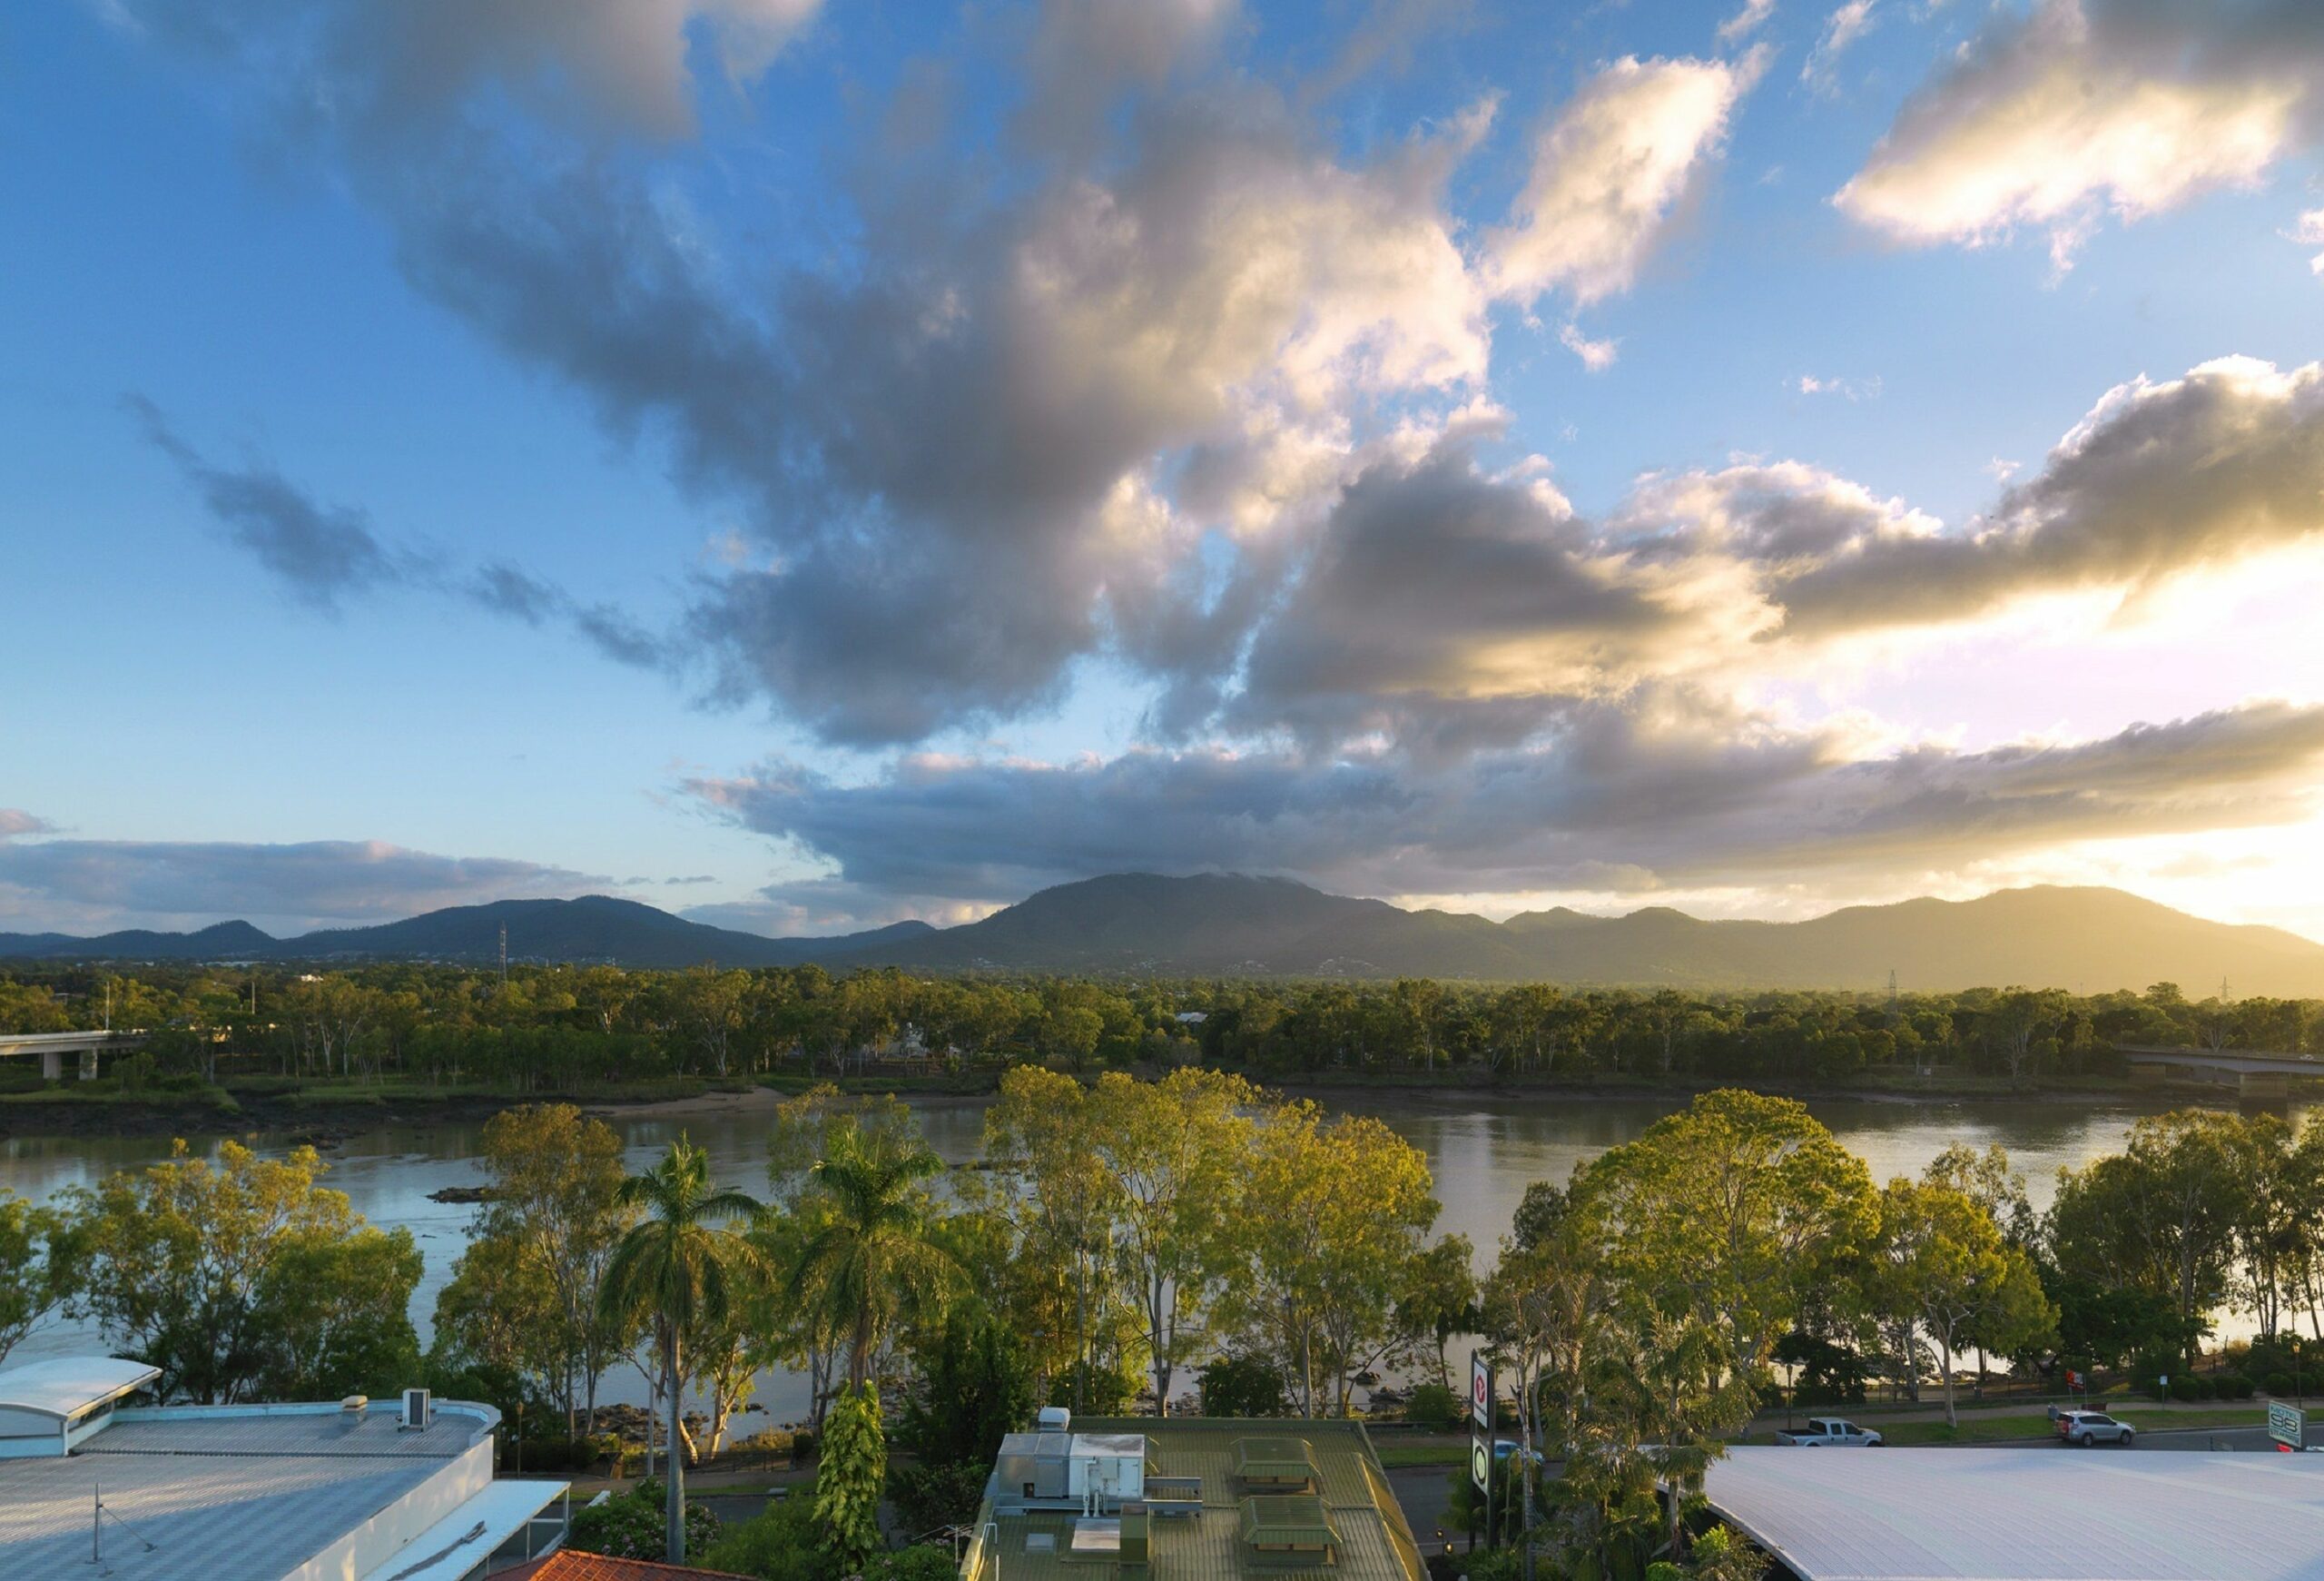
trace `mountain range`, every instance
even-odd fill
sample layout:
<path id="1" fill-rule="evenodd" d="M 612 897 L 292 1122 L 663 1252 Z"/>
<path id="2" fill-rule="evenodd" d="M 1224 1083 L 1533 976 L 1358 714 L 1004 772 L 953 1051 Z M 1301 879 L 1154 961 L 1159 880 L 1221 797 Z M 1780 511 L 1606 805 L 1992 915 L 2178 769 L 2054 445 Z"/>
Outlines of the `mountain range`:
<path id="1" fill-rule="evenodd" d="M 1493 920 L 1331 894 L 1290 880 L 1228 874 L 1175 876 L 1126 873 L 1055 886 L 974 923 L 940 930 L 919 921 L 831 937 L 774 939 L 689 921 L 638 903 L 597 894 L 568 900 L 515 900 L 440 910 L 388 924 L 277 939 L 241 921 L 181 934 L 133 930 L 86 939 L 60 934 L 0 934 L 0 958 L 211 961 L 497 960 L 504 926 L 511 959 L 641 966 L 893 965 L 927 970 L 1180 975 L 1413 976 L 1715 989 L 1878 989 L 1889 982 L 1924 991 L 2021 984 L 2093 993 L 2173 980 L 2199 998 L 2224 978 L 2238 995 L 2324 996 L 2324 945 L 2277 928 L 2213 923 L 2113 889 L 2042 887 L 2001 891 L 1966 903 L 1925 899 L 1845 909 L 1805 922 L 1707 921 L 1659 906 L 1609 918 L 1561 908 Z"/>

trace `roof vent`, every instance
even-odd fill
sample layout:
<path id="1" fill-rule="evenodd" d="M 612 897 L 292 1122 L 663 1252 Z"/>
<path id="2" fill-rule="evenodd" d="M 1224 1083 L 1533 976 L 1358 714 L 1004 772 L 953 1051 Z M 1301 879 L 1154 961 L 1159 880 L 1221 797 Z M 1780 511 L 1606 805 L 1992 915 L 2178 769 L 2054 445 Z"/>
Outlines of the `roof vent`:
<path id="1" fill-rule="evenodd" d="M 1280 1563 L 1334 1565 L 1340 1540 L 1320 1497 L 1313 1494 L 1257 1496 L 1241 1501 L 1239 1536 L 1253 1552 Z"/>
<path id="2" fill-rule="evenodd" d="M 351 1394 L 342 1398 L 339 1405 L 341 1411 L 353 1414 L 359 1414 L 367 1409 L 369 1402 L 369 1397 L 361 1394 Z"/>
<path id="3" fill-rule="evenodd" d="M 1045 1406 L 1038 1409 L 1035 1419 L 1037 1429 L 1042 1431 L 1066 1431 L 1070 1428 L 1071 1411 L 1063 1406 Z"/>
<path id="4" fill-rule="evenodd" d="M 1234 1457 L 1236 1475 L 1249 1492 L 1274 1494 L 1311 1493 L 1316 1490 L 1318 1475 L 1311 1447 L 1305 1439 L 1289 1438 L 1245 1438 L 1235 1440 Z"/>

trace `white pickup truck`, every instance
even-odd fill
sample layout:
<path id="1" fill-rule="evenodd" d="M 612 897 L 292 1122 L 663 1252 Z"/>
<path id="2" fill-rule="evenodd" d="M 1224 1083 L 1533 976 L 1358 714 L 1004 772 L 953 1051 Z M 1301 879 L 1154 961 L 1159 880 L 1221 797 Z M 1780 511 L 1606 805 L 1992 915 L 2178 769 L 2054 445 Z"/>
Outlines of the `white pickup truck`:
<path id="1" fill-rule="evenodd" d="M 1804 1431 L 1777 1433 L 1775 1441 L 1779 1445 L 1804 1447 L 1840 1446 L 1848 1447 L 1877 1447 L 1883 1441 L 1880 1434 L 1840 1418 L 1810 1418 Z"/>

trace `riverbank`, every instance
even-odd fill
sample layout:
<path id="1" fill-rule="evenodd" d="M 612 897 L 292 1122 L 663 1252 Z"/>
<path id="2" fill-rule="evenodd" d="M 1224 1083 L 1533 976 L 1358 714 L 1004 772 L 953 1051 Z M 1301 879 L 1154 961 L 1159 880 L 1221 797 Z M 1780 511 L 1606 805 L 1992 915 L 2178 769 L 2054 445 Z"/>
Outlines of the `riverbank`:
<path id="1" fill-rule="evenodd" d="M 924 1108 L 976 1103 L 998 1092 L 998 1070 L 958 1074 L 815 1076 L 789 1074 L 724 1082 L 687 1077 L 569 1092 L 410 1082 L 306 1082 L 274 1076 L 232 1079 L 221 1085 L 121 1091 L 107 1081 L 0 1092 L 0 1137 L 183 1137 L 189 1138 L 340 1132 L 386 1126 L 478 1122 L 509 1107 L 561 1101 L 608 1118 L 743 1117 L 766 1112 L 822 1081 L 860 1096 L 894 1094 Z M 1926 1077 L 1876 1072 L 1853 1082 L 1551 1076 L 1484 1082 L 1423 1072 L 1303 1072 L 1288 1079 L 1253 1078 L 1283 1096 L 1333 1102 L 1377 1093 L 1425 1111 L 1453 1111 L 1498 1102 L 1546 1102 L 1569 1104 L 1668 1102 L 1675 1105 L 1725 1085 L 1805 1101 L 1915 1104 L 1962 1101 L 2053 1106 L 2174 1102 L 2231 1107 L 2234 1090 L 2204 1082 L 2162 1084 L 2102 1077 L 2014 1085 L 2002 1079 L 1946 1072 Z"/>

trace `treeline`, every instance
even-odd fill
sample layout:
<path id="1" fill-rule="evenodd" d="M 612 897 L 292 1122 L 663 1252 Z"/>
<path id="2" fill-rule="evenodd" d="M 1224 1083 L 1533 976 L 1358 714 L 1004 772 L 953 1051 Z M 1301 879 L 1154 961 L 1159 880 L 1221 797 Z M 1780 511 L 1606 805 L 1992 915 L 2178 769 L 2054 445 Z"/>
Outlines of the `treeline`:
<path id="1" fill-rule="evenodd" d="M 425 1356 L 404 1311 L 422 1270 L 409 1232 L 369 1227 L 326 1187 L 310 1150 L 267 1161 L 227 1143 L 214 1163 L 184 1156 L 34 1205 L 0 1194 L 0 1350 L 64 1312 L 95 1322 L 113 1350 L 154 1361 L 172 1398 L 202 1400 L 378 1394 L 422 1376 L 449 1393 L 493 1400 L 595 1456 L 596 1394 L 608 1371 L 635 1365 L 653 1384 L 676 1464 L 717 1450 L 763 1369 L 784 1363 L 809 1379 L 822 1462 L 812 1515 L 792 1510 L 718 1539 L 734 1569 L 813 1581 L 866 1571 L 883 1493 L 916 1532 L 970 1519 L 1000 1437 L 1045 1400 L 1088 1412 L 1343 1415 L 1384 1375 L 1409 1381 L 1408 1415 L 1456 1418 L 1445 1349 L 1461 1334 L 1485 1337 L 1532 1454 L 1513 1457 L 1502 1515 L 1552 1576 L 1640 1573 L 1655 1561 L 1713 1577 L 1748 1573 L 1748 1555 L 1689 1517 L 1707 1466 L 1768 1402 L 1845 1403 L 1883 1378 L 1914 1398 L 1996 1369 L 2060 1387 L 2068 1369 L 2182 1392 L 2287 1392 L 2324 1357 L 2324 1125 L 2193 1110 L 2142 1119 L 2122 1151 L 2061 1174 L 2053 1206 L 2039 1214 L 2003 1151 L 1950 1148 L 1916 1178 L 1879 1181 L 1797 1102 L 1722 1089 L 1524 1198 L 1488 1268 L 1463 1239 L 1436 1234 L 1438 1205 L 1423 1156 L 1378 1122 L 1270 1096 L 1237 1074 L 1187 1067 L 1151 1082 L 1108 1072 L 1088 1082 L 1029 1065 L 1005 1073 L 975 1165 L 947 1171 L 899 1101 L 851 1102 L 824 1086 L 779 1107 L 757 1179 L 721 1181 L 683 1141 L 645 1174 L 626 1175 L 616 1134 L 566 1104 L 526 1105 L 494 1119 L 484 1136 L 489 1196 L 438 1299 Z M 2221 1349 L 2206 1343 L 2221 1312 L 2248 1314 L 2257 1339 Z"/>
<path id="2" fill-rule="evenodd" d="M 0 974 L 0 1031 L 34 1032 L 106 1025 L 153 1033 L 145 1052 L 121 1062 L 121 1082 L 212 1082 L 235 1074 L 485 1083 L 517 1092 L 585 1093 L 611 1082 L 844 1072 L 876 1061 L 935 1071 L 1051 1062 L 1073 1071 L 1204 1063 L 1274 1078 L 1326 1072 L 1445 1073 L 1464 1080 L 1576 1078 L 1845 1081 L 1869 1071 L 1937 1069 L 2022 1081 L 2114 1072 L 2120 1045 L 2160 1044 L 2308 1052 L 2324 1041 L 2324 1001 L 2190 999 L 2174 984 L 2089 996 L 2012 987 L 1940 994 L 1759 993 L 1734 995 L 1397 981 L 1392 983 L 917 977 L 889 968 L 836 977 L 820 968 L 651 972 L 606 967 L 513 967 L 507 978 L 460 966 L 386 963 L 340 970 L 41 967 Z"/>

